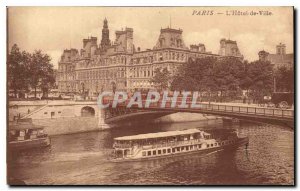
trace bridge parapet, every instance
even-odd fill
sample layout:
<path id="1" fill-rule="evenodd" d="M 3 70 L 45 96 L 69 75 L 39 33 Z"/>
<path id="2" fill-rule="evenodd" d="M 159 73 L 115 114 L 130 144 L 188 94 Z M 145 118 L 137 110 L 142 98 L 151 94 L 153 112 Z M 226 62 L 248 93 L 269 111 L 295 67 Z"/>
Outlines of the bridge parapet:
<path id="1" fill-rule="evenodd" d="M 172 105 L 171 101 L 167 101 L 164 107 L 160 107 L 162 106 L 162 101 L 155 102 L 150 104 L 149 107 L 145 107 L 145 104 L 147 100 L 143 100 L 142 103 L 142 107 L 139 106 L 135 104 L 131 108 L 127 108 L 129 101 L 130 100 L 127 100 L 123 103 L 118 103 L 116 108 L 138 109 L 142 110 L 149 109 L 186 109 L 198 111 L 204 110 L 226 112 L 238 113 L 245 114 L 250 114 L 261 115 L 279 117 L 286 118 L 284 117 L 290 118 L 294 118 L 294 110 L 290 109 L 284 109 L 274 108 L 264 107 L 242 106 L 231 105 L 217 104 L 213 104 L 197 102 L 197 105 L 193 107 L 193 103 L 191 101 L 187 101 L 186 103 L 186 107 L 182 107 L 180 106 L 181 102 L 178 102 L 174 105 Z M 106 100 L 104 103 L 109 104 L 109 108 L 112 108 L 113 100 Z"/>
<path id="2" fill-rule="evenodd" d="M 146 100 L 142 100 L 142 104 L 135 104 L 128 108 L 128 100 L 122 103 L 118 103 L 114 109 L 112 106 L 114 100 L 106 100 L 104 104 L 108 104 L 108 108 L 105 110 L 110 111 L 106 115 L 107 118 L 112 118 L 117 116 L 124 115 L 134 112 L 143 112 L 148 110 L 154 111 L 183 112 L 187 112 L 208 114 L 222 116 L 231 117 L 250 120 L 271 123 L 277 122 L 275 123 L 279 124 L 284 123 L 284 124 L 288 123 L 290 127 L 294 125 L 294 110 L 290 109 L 284 109 L 263 107 L 243 106 L 231 105 L 217 104 L 213 104 L 197 102 L 196 104 L 191 102 L 190 100 L 186 102 L 186 106 L 181 108 L 180 101 L 173 105 L 171 101 L 167 101 L 162 108 L 162 100 L 150 104 L 149 107 L 145 107 Z"/>

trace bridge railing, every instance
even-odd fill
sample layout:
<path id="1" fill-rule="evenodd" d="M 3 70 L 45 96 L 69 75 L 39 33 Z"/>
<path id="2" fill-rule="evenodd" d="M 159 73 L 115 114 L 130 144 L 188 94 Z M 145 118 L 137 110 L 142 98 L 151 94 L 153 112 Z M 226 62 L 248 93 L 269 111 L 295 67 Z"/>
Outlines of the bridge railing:
<path id="1" fill-rule="evenodd" d="M 201 107 L 199 109 L 214 111 L 222 111 L 236 113 L 247 114 L 262 115 L 266 116 L 285 117 L 294 117 L 294 110 L 287 109 L 269 108 L 257 107 L 237 106 L 223 105 L 211 104 L 201 103 Z"/>
<path id="2" fill-rule="evenodd" d="M 264 107 L 242 106 L 238 106 L 219 104 L 213 104 L 197 102 L 198 107 L 193 108 L 192 105 L 191 107 L 192 103 L 191 101 L 187 101 L 186 105 L 188 106 L 185 108 L 180 108 L 180 106 L 181 102 L 177 102 L 173 108 L 171 102 L 172 101 L 167 101 L 164 107 L 161 107 L 162 102 L 160 99 L 160 101 L 153 103 L 150 104 L 149 108 L 156 109 L 162 108 L 163 109 L 179 109 L 198 110 L 222 112 L 226 112 L 243 114 L 256 115 L 268 116 L 284 118 L 293 118 L 294 116 L 294 110 L 288 109 L 270 108 Z M 130 100 L 126 100 L 123 104 L 118 104 L 118 106 L 127 106 Z M 106 103 L 108 103 L 112 106 L 113 100 L 106 100 Z M 139 109 L 143 109 L 145 105 L 146 100 L 142 100 L 142 105 L 143 107 Z M 136 105 L 132 105 L 134 106 L 130 109 L 138 109 L 138 106 Z"/>

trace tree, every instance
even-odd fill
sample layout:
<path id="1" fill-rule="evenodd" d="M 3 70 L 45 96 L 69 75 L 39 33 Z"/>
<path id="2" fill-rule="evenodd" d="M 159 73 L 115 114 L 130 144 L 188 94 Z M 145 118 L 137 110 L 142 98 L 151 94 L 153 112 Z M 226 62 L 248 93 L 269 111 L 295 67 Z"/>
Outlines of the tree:
<path id="1" fill-rule="evenodd" d="M 253 98 L 254 102 L 259 103 L 263 101 L 263 96 L 267 95 L 271 95 L 273 87 L 273 68 L 270 62 L 268 61 L 255 61 L 249 64 L 248 74 L 252 81 L 250 87 L 249 85 L 250 92 L 250 96 Z"/>
<path id="2" fill-rule="evenodd" d="M 153 83 L 161 89 L 159 90 L 162 90 L 166 88 L 168 88 L 170 80 L 170 75 L 171 75 L 169 71 L 168 72 L 167 68 L 163 68 L 162 70 L 159 68 L 158 68 L 154 71 L 154 75 L 150 81 L 152 83 Z"/>
<path id="3" fill-rule="evenodd" d="M 251 65 L 247 62 L 249 61 L 244 61 L 243 63 L 244 71 L 243 75 L 240 79 L 240 88 L 247 91 L 247 95 L 249 94 L 249 90 L 251 85 L 253 82 L 253 81 L 250 75 L 251 67 Z"/>
<path id="4" fill-rule="evenodd" d="M 223 98 L 228 96 L 231 98 L 237 97 L 241 95 L 241 82 L 245 75 L 245 68 L 244 64 L 240 59 L 233 57 L 227 57 L 219 59 L 218 59 L 215 64 L 213 73 L 214 73 L 213 77 L 215 78 L 217 90 L 220 91 L 220 101 L 223 101 Z"/>
<path id="5" fill-rule="evenodd" d="M 19 47 L 15 43 L 12 47 L 7 59 L 8 71 L 8 83 L 9 89 L 14 90 L 15 97 L 22 92 L 23 93 L 29 91 L 29 88 L 33 88 L 35 91 L 35 98 L 36 96 L 36 90 L 39 86 L 43 93 L 43 97 L 47 97 L 49 89 L 52 88 L 55 83 L 55 78 L 53 66 L 50 62 L 51 58 L 47 54 L 43 54 L 42 51 L 36 51 L 32 54 L 25 51 L 20 51 Z"/>
<path id="6" fill-rule="evenodd" d="M 30 74 L 31 74 L 31 77 L 29 81 L 30 86 L 34 89 L 35 93 L 35 98 L 36 96 L 36 90 L 39 86 L 42 91 L 43 95 L 43 97 L 48 97 L 48 93 L 50 88 L 54 85 L 55 81 L 53 66 L 50 62 L 52 60 L 51 59 L 47 54 L 43 54 L 41 50 L 37 50 L 39 51 L 35 51 L 32 55 L 32 58 L 28 69 Z"/>
<path id="7" fill-rule="evenodd" d="M 275 75 L 276 91 L 283 92 L 287 91 L 289 92 L 293 92 L 294 90 L 294 70 L 293 68 L 289 68 L 285 66 L 282 66 L 276 69 L 278 70 L 275 71 Z"/>
<path id="8" fill-rule="evenodd" d="M 218 95 L 218 99 L 222 101 L 226 98 L 230 97 L 231 99 L 242 95 L 242 90 L 247 90 L 255 101 L 261 101 L 264 95 L 269 95 L 272 91 L 272 65 L 268 62 L 257 61 L 249 63 L 234 57 L 224 57 L 216 59 L 216 58 L 207 57 L 205 58 L 199 58 L 195 60 L 191 59 L 179 69 L 179 72 L 175 75 L 171 85 L 173 90 L 177 90 L 198 91 L 206 93 L 211 97 L 211 93 Z M 290 79 L 286 81 L 292 81 Z"/>
<path id="9" fill-rule="evenodd" d="M 178 90 L 199 91 L 208 94 L 210 99 L 212 93 L 216 95 L 221 91 L 221 101 L 224 96 L 230 95 L 231 97 L 236 96 L 240 93 L 240 81 L 243 77 L 245 68 L 243 62 L 236 58 L 232 57 L 222 58 L 217 59 L 212 57 L 206 57 L 204 58 L 199 58 L 195 60 L 189 59 L 188 63 L 183 66 L 175 77 L 172 83 L 172 88 Z"/>
<path id="10" fill-rule="evenodd" d="M 214 90 L 215 88 L 215 84 L 212 78 L 211 78 L 213 74 L 213 66 L 216 60 L 215 58 L 207 57 L 205 58 L 199 58 L 195 60 L 191 59 L 188 60 L 188 62 L 180 67 L 171 84 L 171 88 L 174 90 L 197 91 L 203 91 Z"/>
<path id="11" fill-rule="evenodd" d="M 25 51 L 21 52 L 19 48 L 15 43 L 12 47 L 10 52 L 8 56 L 7 63 L 8 69 L 7 67 L 8 75 L 8 88 L 14 90 L 14 96 L 17 97 L 21 92 L 22 91 L 28 91 L 29 86 L 28 85 L 28 80 L 29 74 L 27 68 L 30 62 L 31 55 Z"/>

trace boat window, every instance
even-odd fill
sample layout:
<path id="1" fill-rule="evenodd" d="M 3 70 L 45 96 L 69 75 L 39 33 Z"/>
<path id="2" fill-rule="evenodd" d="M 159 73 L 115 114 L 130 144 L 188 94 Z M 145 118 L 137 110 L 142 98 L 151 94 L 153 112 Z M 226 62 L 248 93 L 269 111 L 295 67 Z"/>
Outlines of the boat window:
<path id="1" fill-rule="evenodd" d="M 181 147 L 181 151 L 185 150 L 184 149 L 184 147 Z"/>
<path id="2" fill-rule="evenodd" d="M 213 147 L 213 144 L 210 145 Z"/>
<path id="3" fill-rule="evenodd" d="M 127 156 L 129 152 L 129 150 L 124 150 L 124 156 Z"/>
<path id="4" fill-rule="evenodd" d="M 215 143 L 215 145 L 216 147 L 218 143 Z"/>
<path id="5" fill-rule="evenodd" d="M 167 153 L 166 152 L 166 149 L 163 149 L 163 154 Z"/>
<path id="6" fill-rule="evenodd" d="M 161 154 L 161 150 L 158 150 L 158 154 Z"/>
<path id="7" fill-rule="evenodd" d="M 199 143 L 198 148 L 201 148 L 201 144 L 200 145 Z"/>
<path id="8" fill-rule="evenodd" d="M 156 150 L 153 150 L 153 155 L 156 155 Z"/>
<path id="9" fill-rule="evenodd" d="M 209 148 L 209 146 L 211 145 L 207 144 L 207 148 Z"/>
<path id="10" fill-rule="evenodd" d="M 193 146 L 190 146 L 190 150 L 194 149 L 193 148 Z"/>
<path id="11" fill-rule="evenodd" d="M 189 150 L 189 146 L 186 146 L 186 150 L 188 151 Z"/>
<path id="12" fill-rule="evenodd" d="M 180 147 L 177 147 L 177 151 L 179 152 L 180 151 Z"/>
<path id="13" fill-rule="evenodd" d="M 142 156 L 146 156 L 146 151 L 143 151 L 142 154 Z"/>
<path id="14" fill-rule="evenodd" d="M 172 148 L 172 152 L 174 153 L 175 152 L 175 148 Z"/>
<path id="15" fill-rule="evenodd" d="M 151 151 L 148 151 L 148 156 L 151 156 Z"/>
<path id="16" fill-rule="evenodd" d="M 170 153 L 171 153 L 171 149 L 167 149 L 167 152 Z"/>

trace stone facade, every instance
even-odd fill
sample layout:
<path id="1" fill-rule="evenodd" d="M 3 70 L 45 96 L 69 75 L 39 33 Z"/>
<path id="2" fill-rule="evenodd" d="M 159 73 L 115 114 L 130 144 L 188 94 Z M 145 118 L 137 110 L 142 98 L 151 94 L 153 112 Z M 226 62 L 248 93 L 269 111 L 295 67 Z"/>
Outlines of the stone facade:
<path id="1" fill-rule="evenodd" d="M 228 39 L 228 40 L 224 38 L 220 40 L 220 46 L 219 55 L 226 56 L 230 56 L 243 57 L 240 52 L 236 41 L 233 41 Z"/>
<path id="2" fill-rule="evenodd" d="M 235 41 L 235 46 L 230 49 L 234 49 L 234 53 L 227 53 L 224 55 L 213 54 L 206 51 L 205 45 L 200 43 L 196 45 L 191 45 L 189 49 L 184 43 L 182 35 L 183 31 L 180 29 L 165 28 L 160 30 L 160 34 L 154 48 L 141 51 L 140 48 L 135 48 L 133 41 L 133 29 L 131 28 L 115 32 L 116 38 L 114 42 L 110 42 L 108 23 L 105 18 L 103 26 L 101 43 L 97 46 L 97 37 L 91 37 L 87 39 L 83 39 L 83 48 L 79 51 L 75 49 L 64 50 L 59 65 L 57 76 L 57 83 L 60 92 L 65 93 L 69 92 L 78 93 L 84 93 L 90 96 L 97 96 L 101 91 L 108 90 L 121 90 L 130 91 L 138 89 L 152 89 L 155 87 L 150 82 L 156 68 L 167 68 L 174 75 L 177 71 L 179 66 L 185 63 L 190 59 L 194 59 L 198 57 L 205 57 L 210 56 L 214 57 L 231 56 L 237 57 L 243 59 L 239 51 Z M 223 49 L 223 45 L 219 48 Z"/>
<path id="3" fill-rule="evenodd" d="M 281 43 L 276 46 L 276 54 L 271 54 L 265 50 L 259 51 L 258 56 L 259 54 L 259 60 L 264 61 L 270 61 L 272 65 L 273 63 L 274 69 L 275 69 L 279 68 L 277 67 L 285 66 L 289 68 L 293 68 L 294 66 L 294 54 L 292 53 L 287 54 L 286 51 L 286 45 Z"/>

